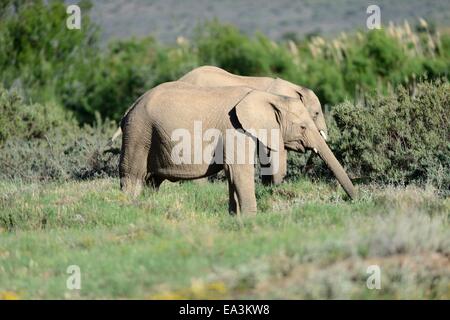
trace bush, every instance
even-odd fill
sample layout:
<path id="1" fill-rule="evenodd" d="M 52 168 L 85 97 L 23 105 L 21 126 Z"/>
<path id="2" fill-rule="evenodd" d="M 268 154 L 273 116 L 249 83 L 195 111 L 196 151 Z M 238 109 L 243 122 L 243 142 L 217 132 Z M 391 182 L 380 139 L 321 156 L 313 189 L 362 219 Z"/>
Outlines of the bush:
<path id="1" fill-rule="evenodd" d="M 8 139 L 13 138 L 27 140 L 38 138 L 42 139 L 49 130 L 56 127 L 71 130 L 77 125 L 69 113 L 57 105 L 53 104 L 42 105 L 37 103 L 25 104 L 22 98 L 16 90 L 9 91 L 0 86 L 0 148 Z"/>
<path id="2" fill-rule="evenodd" d="M 414 33 L 407 23 L 365 33 L 345 34 L 329 40 L 316 36 L 299 41 L 287 40 L 275 43 L 263 35 L 247 36 L 232 26 L 215 21 L 199 26 L 197 34 L 192 40 L 181 38 L 173 45 L 163 45 L 151 38 L 112 41 L 105 49 L 99 46 L 98 29 L 89 19 L 87 13 L 92 5 L 87 1 L 80 1 L 84 15 L 82 31 L 63 28 L 67 17 L 65 1 L 60 0 L 50 1 L 8 0 L 0 3 L 0 84 L 9 90 L 0 89 L 0 177 L 40 179 L 86 178 L 97 175 L 116 174 L 116 167 L 110 156 L 100 153 L 116 126 L 105 119 L 118 120 L 137 97 L 158 84 L 176 79 L 199 65 L 213 64 L 240 75 L 278 76 L 313 89 L 324 105 L 338 105 L 329 113 L 331 145 L 354 177 L 387 182 L 430 181 L 441 189 L 449 187 L 449 126 L 448 81 L 429 82 L 415 86 L 425 77 L 431 79 L 448 78 L 450 66 L 450 34 L 440 35 L 435 29 L 424 27 Z M 306 156 L 290 156 L 289 177 L 297 177 L 306 162 Z M 391 88 L 403 85 L 394 95 Z M 324 172 L 322 167 L 314 175 Z M 357 103 L 344 102 L 347 98 Z"/>
<path id="3" fill-rule="evenodd" d="M 347 99 L 363 100 L 364 96 L 372 93 L 385 94 L 398 85 L 413 83 L 425 75 L 430 78 L 449 77 L 450 61 L 449 57 L 450 36 L 446 34 L 440 35 L 436 30 L 425 28 L 412 32 L 408 24 L 399 27 L 390 26 L 384 30 L 374 30 L 366 33 L 344 34 L 333 39 L 326 39 L 315 36 L 294 43 L 293 39 L 275 42 L 263 35 L 248 36 L 235 27 L 214 21 L 200 25 L 195 37 L 191 40 L 180 37 L 175 45 L 163 45 L 151 38 L 120 40 L 113 40 L 103 49 L 99 44 L 98 27 L 89 20 L 90 1 L 80 1 L 83 12 L 83 26 L 81 30 L 69 30 L 63 27 L 67 18 L 65 1 L 59 0 L 51 1 L 7 0 L 0 7 L 0 82 L 7 88 L 19 88 L 27 98 L 45 105 L 51 102 L 57 103 L 74 112 L 75 117 L 82 123 L 94 123 L 96 111 L 104 118 L 119 119 L 132 102 L 147 90 L 163 82 L 175 80 L 196 66 L 208 64 L 216 65 L 236 74 L 263 76 L 277 76 L 311 88 L 315 91 L 324 105 L 335 105 Z"/>
<path id="4" fill-rule="evenodd" d="M 279 46 L 260 33 L 256 37 L 251 38 L 243 34 L 234 26 L 221 24 L 215 21 L 202 25 L 197 34 L 195 41 L 195 45 L 197 48 L 199 63 L 201 65 L 215 65 L 225 69 L 233 73 L 243 75 L 252 75 L 267 76 L 287 73 L 296 68 L 288 51 L 284 46 Z"/>
<path id="5" fill-rule="evenodd" d="M 442 190 L 450 190 L 450 85 L 448 81 L 442 80 L 419 83 L 413 96 L 405 87 L 400 87 L 395 94 L 391 94 L 385 97 L 376 97 L 368 99 L 364 105 L 346 102 L 334 107 L 331 114 L 330 137 L 330 145 L 336 156 L 347 169 L 351 176 L 367 181 L 375 181 L 385 183 L 430 183 Z M 304 159 L 295 156 L 290 159 L 291 166 L 295 167 L 304 163 Z M 291 177 L 297 175 L 298 171 L 290 174 Z M 317 170 L 313 173 L 318 174 Z"/>
<path id="6" fill-rule="evenodd" d="M 86 125 L 67 134 L 56 129 L 46 134 L 45 138 L 28 140 L 13 138 L 9 139 L 0 149 L 0 179 L 9 179 L 27 181 L 64 181 L 69 179 L 80 180 L 88 179 L 97 177 L 118 176 L 118 156 L 113 154 L 103 154 L 104 146 L 112 134 L 114 127 L 110 125 L 90 126 Z"/>
<path id="7" fill-rule="evenodd" d="M 110 45 L 106 52 L 99 53 L 85 64 L 68 66 L 69 75 L 59 87 L 60 99 L 61 103 L 71 110 L 74 110 L 81 122 L 93 123 L 97 112 L 103 116 L 115 119 L 120 119 L 124 112 L 135 99 L 153 85 L 151 81 L 152 74 L 151 70 L 156 53 L 156 48 L 153 40 L 149 38 L 139 42 L 135 40 L 119 41 Z"/>
<path id="8" fill-rule="evenodd" d="M 414 97 L 405 87 L 400 87 L 396 93 L 383 97 L 369 98 L 364 105 L 346 102 L 336 106 L 333 110 L 329 119 L 330 139 L 330 146 L 351 177 L 365 181 L 388 183 L 431 183 L 441 190 L 448 190 L 450 183 L 450 136 L 449 81 L 438 81 L 421 83 L 417 86 Z M 1 125 L 0 130 L 0 178 L 30 180 L 46 180 L 83 179 L 101 176 L 117 176 L 118 154 L 103 153 L 106 144 L 116 128 L 113 122 L 102 122 L 98 114 L 96 125 L 85 125 L 80 128 L 72 117 L 58 108 L 36 104 L 26 104 L 14 93 L 1 89 L 0 96 Z M 288 178 L 292 179 L 301 175 L 308 156 L 290 153 Z M 315 159 L 311 176 L 330 175 L 329 171 L 320 160 Z"/>
<path id="9" fill-rule="evenodd" d="M 53 105 L 25 104 L 17 93 L 0 88 L 0 153 L 0 179 L 19 179 L 27 181 L 40 180 L 84 179 L 97 176 L 116 175 L 118 157 L 113 154 L 103 154 L 104 147 L 116 128 L 115 124 L 110 122 L 103 123 L 99 117 L 95 126 L 85 125 L 81 128 L 70 114 Z"/>
<path id="10" fill-rule="evenodd" d="M 91 68 L 95 69 L 97 55 L 99 51 L 97 44 L 98 40 L 98 30 L 90 21 L 88 13 L 83 15 L 83 28 L 79 30 L 70 30 L 65 27 L 67 15 L 65 1 L 35 1 L 23 0 L 21 1 L 5 1 L 1 9 L 0 32 L 0 70 L 2 70 L 0 81 L 7 88 L 18 87 L 29 97 L 38 102 L 46 102 L 51 101 L 60 102 L 58 89 L 60 85 L 72 77 L 74 68 L 78 68 L 87 65 Z M 87 1 L 81 1 L 80 5 L 83 13 L 87 13 L 92 5 Z"/>

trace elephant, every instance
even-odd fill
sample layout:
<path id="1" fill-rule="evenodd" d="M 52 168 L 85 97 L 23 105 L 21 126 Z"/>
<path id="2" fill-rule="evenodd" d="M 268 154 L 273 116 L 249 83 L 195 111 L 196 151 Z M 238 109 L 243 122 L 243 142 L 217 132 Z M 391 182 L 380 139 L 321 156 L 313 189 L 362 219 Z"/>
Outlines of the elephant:
<path id="1" fill-rule="evenodd" d="M 180 78 L 179 81 L 203 87 L 230 86 L 244 86 L 259 90 L 266 91 L 270 93 L 276 94 L 299 99 L 303 102 L 322 136 L 326 141 L 328 133 L 325 120 L 319 100 L 312 90 L 292 83 L 279 78 L 261 77 L 252 77 L 235 75 L 215 66 L 202 66 L 192 70 Z M 261 176 L 263 184 L 280 184 L 287 172 L 287 152 L 279 153 L 279 162 L 282 167 L 275 175 L 266 174 Z M 109 146 L 122 133 L 120 127 L 114 134 L 110 141 Z M 196 180 L 200 182 L 204 180 Z"/>
<path id="2" fill-rule="evenodd" d="M 144 185 L 157 189 L 164 180 L 174 181 L 199 179 L 212 175 L 224 170 L 228 182 L 229 212 L 235 214 L 254 214 L 257 210 L 254 174 L 255 169 L 250 153 L 243 162 L 235 161 L 233 155 L 239 155 L 242 150 L 235 148 L 228 135 L 230 132 L 238 136 L 246 136 L 244 148 L 252 142 L 263 144 L 274 157 L 286 150 L 301 152 L 310 149 L 317 153 L 325 162 L 350 197 L 354 198 L 356 194 L 353 184 L 321 135 L 301 100 L 278 95 L 242 86 L 216 87 L 199 87 L 180 81 L 164 83 L 150 90 L 138 99 L 122 119 L 120 124 L 123 133 L 119 165 L 120 186 L 122 191 L 134 197 L 139 195 Z M 200 147 L 209 146 L 214 155 L 222 153 L 224 160 L 221 162 L 216 159 L 197 162 L 191 160 L 199 154 L 195 152 L 196 136 L 196 124 L 201 123 L 202 132 L 215 129 L 222 138 L 214 140 L 208 145 L 205 140 L 200 141 Z M 174 132 L 181 131 L 188 135 L 187 148 L 180 153 L 173 153 L 180 143 L 174 141 Z M 278 132 L 279 135 L 264 136 L 261 132 Z M 186 161 L 180 161 L 176 158 L 181 154 Z"/>
<path id="3" fill-rule="evenodd" d="M 312 90 L 289 82 L 280 78 L 241 76 L 230 73 L 218 67 L 212 66 L 202 66 L 192 70 L 178 80 L 202 87 L 229 86 L 244 86 L 263 91 L 275 94 L 294 98 L 298 98 L 303 102 L 310 114 L 323 138 L 327 141 L 327 136 L 328 132 L 324 116 L 319 99 Z"/>
<path id="4" fill-rule="evenodd" d="M 219 86 L 245 86 L 275 94 L 299 99 L 303 102 L 322 136 L 326 141 L 328 133 L 324 116 L 319 99 L 312 90 L 292 83 L 280 78 L 241 76 L 233 74 L 216 66 L 202 66 L 192 70 L 178 80 L 195 85 L 204 87 Z M 282 167 L 275 175 L 261 175 L 262 184 L 280 184 L 287 172 L 287 152 L 279 154 L 279 162 Z"/>

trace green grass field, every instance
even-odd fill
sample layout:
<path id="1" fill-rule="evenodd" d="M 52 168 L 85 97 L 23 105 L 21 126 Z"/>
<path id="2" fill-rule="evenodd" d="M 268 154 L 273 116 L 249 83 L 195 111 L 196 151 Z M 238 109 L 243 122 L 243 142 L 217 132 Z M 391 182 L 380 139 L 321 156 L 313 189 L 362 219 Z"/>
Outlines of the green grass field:
<path id="1" fill-rule="evenodd" d="M 277 187 L 257 187 L 259 214 L 254 217 L 232 217 L 227 212 L 227 195 L 225 183 L 198 185 L 190 183 L 178 184 L 164 183 L 159 193 L 147 191 L 135 201 L 120 192 L 117 179 L 103 179 L 84 182 L 29 184 L 0 182 L 0 298 L 40 299 L 131 298 L 161 299 L 278 298 L 292 299 L 307 298 L 360 298 L 364 299 L 417 298 L 450 299 L 450 232 L 449 225 L 450 199 L 438 195 L 433 188 L 359 186 L 359 200 L 352 202 L 345 200 L 343 191 L 334 183 L 315 183 L 308 180 L 286 183 Z M 66 285 L 68 265 L 78 265 L 81 271 L 81 290 L 67 290 Z M 366 285 L 369 265 L 379 265 L 381 272 L 381 290 L 369 290 Z"/>

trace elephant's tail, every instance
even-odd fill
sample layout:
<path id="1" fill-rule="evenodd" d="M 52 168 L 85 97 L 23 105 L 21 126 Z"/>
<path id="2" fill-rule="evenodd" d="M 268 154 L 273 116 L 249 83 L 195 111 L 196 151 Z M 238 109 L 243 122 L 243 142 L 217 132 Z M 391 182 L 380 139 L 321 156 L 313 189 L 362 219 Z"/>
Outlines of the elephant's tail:
<path id="1" fill-rule="evenodd" d="M 120 148 L 114 148 L 112 147 L 114 142 L 122 133 L 122 127 L 121 129 L 120 125 L 113 135 L 105 145 L 103 148 L 103 153 L 108 153 L 117 154 L 120 152 Z"/>
<path id="2" fill-rule="evenodd" d="M 122 135 L 122 122 L 123 120 L 128 114 L 142 99 L 145 95 L 144 93 L 143 95 L 138 98 L 128 109 L 123 116 L 121 120 L 118 128 L 113 135 L 104 148 L 105 152 L 112 150 L 112 148 L 111 148 L 114 142 L 118 137 Z"/>
<path id="3" fill-rule="evenodd" d="M 117 138 L 123 134 L 123 128 L 124 122 L 127 118 L 130 113 L 143 99 L 148 93 L 149 92 L 146 92 L 139 97 L 127 110 L 120 121 L 119 126 L 111 138 L 106 144 L 103 149 L 103 153 L 109 153 L 116 154 L 120 153 L 121 148 L 114 148 L 112 147 L 114 142 Z"/>
<path id="4" fill-rule="evenodd" d="M 108 143 L 108 146 L 111 146 L 116 139 L 122 134 L 122 127 L 121 129 L 120 125 L 113 135 Z"/>

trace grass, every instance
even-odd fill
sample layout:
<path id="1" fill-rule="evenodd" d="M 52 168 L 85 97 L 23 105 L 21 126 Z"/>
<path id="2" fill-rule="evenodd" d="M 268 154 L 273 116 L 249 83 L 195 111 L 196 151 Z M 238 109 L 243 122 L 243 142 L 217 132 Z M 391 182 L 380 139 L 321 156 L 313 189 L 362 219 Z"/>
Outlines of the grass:
<path id="1" fill-rule="evenodd" d="M 99 179 L 94 181 L 39 184 L 23 184 L 19 182 L 0 182 L 0 298 L 42 299 L 133 298 L 159 299 L 276 298 L 294 299 L 305 298 L 341 298 L 384 299 L 389 298 L 450 299 L 450 232 L 449 225 L 450 199 L 440 197 L 433 188 L 361 186 L 359 200 L 351 202 L 343 200 L 343 191 L 335 184 L 302 180 L 275 187 L 257 187 L 259 214 L 255 217 L 233 217 L 228 215 L 226 184 L 220 183 L 202 185 L 165 183 L 158 193 L 147 191 L 135 201 L 120 193 L 116 179 Z M 368 266 L 376 264 L 381 268 L 381 290 L 369 290 L 366 285 Z M 68 265 L 78 265 L 81 270 L 81 290 L 66 289 Z"/>

